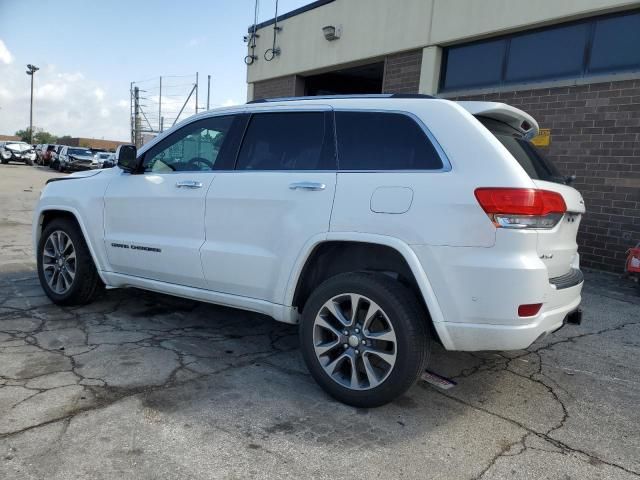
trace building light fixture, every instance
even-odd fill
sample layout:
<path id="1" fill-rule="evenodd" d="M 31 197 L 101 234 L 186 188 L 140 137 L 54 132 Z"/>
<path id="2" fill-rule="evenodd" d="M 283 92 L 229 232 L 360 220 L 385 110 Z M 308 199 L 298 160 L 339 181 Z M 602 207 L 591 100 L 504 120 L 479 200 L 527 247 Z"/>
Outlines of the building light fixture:
<path id="1" fill-rule="evenodd" d="M 339 39 L 341 36 L 342 31 L 342 27 L 340 26 L 329 25 L 322 28 L 322 29 L 324 36 L 327 41 L 333 41 Z"/>

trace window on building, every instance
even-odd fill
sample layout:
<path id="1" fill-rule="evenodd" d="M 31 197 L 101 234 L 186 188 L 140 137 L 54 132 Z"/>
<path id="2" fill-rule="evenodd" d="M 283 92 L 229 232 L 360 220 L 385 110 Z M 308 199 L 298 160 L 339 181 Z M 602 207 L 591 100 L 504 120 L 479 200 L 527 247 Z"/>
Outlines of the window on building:
<path id="1" fill-rule="evenodd" d="M 473 86 L 477 87 L 496 84 L 501 81 L 506 41 L 502 40 L 483 42 L 462 47 L 451 47 L 447 53 L 447 73 L 444 86 L 445 89 L 455 89 Z"/>
<path id="2" fill-rule="evenodd" d="M 584 23 L 575 25 L 545 30 L 518 36 L 511 39 L 504 81 L 510 83 L 580 76 L 582 72 L 584 60 L 585 46 L 588 36 L 589 26 Z"/>
<path id="3" fill-rule="evenodd" d="M 336 128 L 338 151 L 338 162 L 340 170 L 428 170 L 441 169 L 443 164 L 436 150 L 423 130 L 412 118 L 406 115 L 394 113 L 364 112 L 336 112 Z"/>
<path id="4" fill-rule="evenodd" d="M 445 48 L 441 76 L 441 89 L 447 91 L 569 78 L 579 78 L 591 75 L 640 70 L 640 10 L 627 13 L 598 17 L 553 27 Z"/>
<path id="5" fill-rule="evenodd" d="M 595 22 L 591 52 L 588 69 L 590 73 L 631 70 L 640 68 L 640 13 L 602 19 Z"/>
<path id="6" fill-rule="evenodd" d="M 325 112 L 283 112 L 281 113 L 262 113 L 253 115 L 248 126 L 239 155 L 236 169 L 243 170 L 316 170 L 335 169 L 335 165 L 330 165 L 332 156 L 327 154 L 325 138 Z"/>

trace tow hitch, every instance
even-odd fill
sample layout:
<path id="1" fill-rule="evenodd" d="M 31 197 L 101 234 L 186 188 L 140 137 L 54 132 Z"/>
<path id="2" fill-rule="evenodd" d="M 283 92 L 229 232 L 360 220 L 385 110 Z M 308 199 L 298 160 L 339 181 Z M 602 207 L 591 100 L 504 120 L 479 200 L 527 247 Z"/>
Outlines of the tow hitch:
<path id="1" fill-rule="evenodd" d="M 580 325 L 582 321 L 582 310 L 579 308 L 569 313 L 566 318 L 566 323 L 576 325 Z"/>

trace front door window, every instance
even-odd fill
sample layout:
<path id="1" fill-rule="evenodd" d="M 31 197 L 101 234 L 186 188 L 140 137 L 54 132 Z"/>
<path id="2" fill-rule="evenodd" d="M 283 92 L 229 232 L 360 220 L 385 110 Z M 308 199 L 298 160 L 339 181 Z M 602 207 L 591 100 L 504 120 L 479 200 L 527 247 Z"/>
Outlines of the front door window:
<path id="1" fill-rule="evenodd" d="M 207 118 L 187 125 L 153 147 L 146 153 L 143 164 L 145 172 L 161 173 L 210 171 L 214 169 L 222 148 L 223 143 L 229 132 L 233 121 L 233 116 Z"/>

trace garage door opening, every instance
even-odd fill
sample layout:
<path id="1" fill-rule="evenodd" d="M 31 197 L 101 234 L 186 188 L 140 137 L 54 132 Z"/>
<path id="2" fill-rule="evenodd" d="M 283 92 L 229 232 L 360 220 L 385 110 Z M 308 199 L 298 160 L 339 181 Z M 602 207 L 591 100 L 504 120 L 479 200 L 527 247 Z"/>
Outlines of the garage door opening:
<path id="1" fill-rule="evenodd" d="M 309 76 L 305 78 L 305 94 L 309 96 L 326 95 L 353 94 L 378 94 L 382 93 L 384 66 L 384 62 L 365 65 L 346 69 L 342 69 L 313 76 Z"/>

